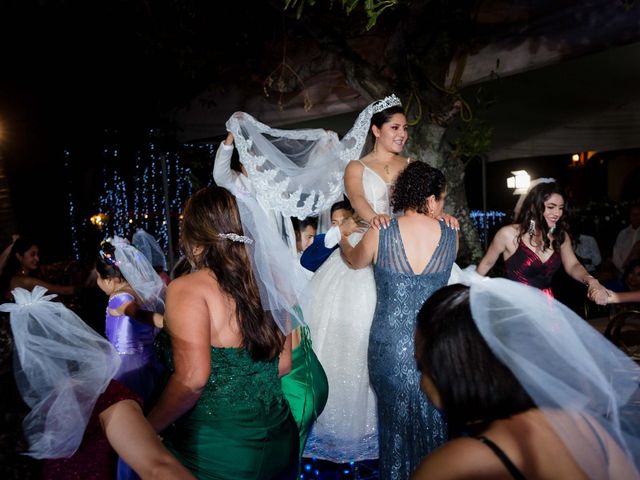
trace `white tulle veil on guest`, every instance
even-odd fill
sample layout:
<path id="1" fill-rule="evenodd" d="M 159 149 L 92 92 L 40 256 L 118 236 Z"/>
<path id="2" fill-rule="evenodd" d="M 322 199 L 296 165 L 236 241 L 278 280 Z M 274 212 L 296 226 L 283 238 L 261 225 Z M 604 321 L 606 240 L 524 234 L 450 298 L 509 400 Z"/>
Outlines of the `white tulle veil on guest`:
<path id="1" fill-rule="evenodd" d="M 120 366 L 120 357 L 111 344 L 93 330 L 81 319 L 61 303 L 49 301 L 57 295 L 46 295 L 45 287 L 35 286 L 31 292 L 18 287 L 12 291 L 15 303 L 0 304 L 0 311 L 9 312 L 15 348 L 14 363 L 14 373 L 17 386 L 22 397 L 31 410 L 23 422 L 23 431 L 30 448 L 24 453 L 35 458 L 61 458 L 71 456 L 78 448 L 82 440 L 86 426 L 98 397 L 107 387 Z"/>
<path id="2" fill-rule="evenodd" d="M 557 181 L 553 178 L 541 177 L 531 181 L 526 191 L 520 195 L 518 199 L 514 208 L 514 213 L 513 217 L 515 221 L 519 214 L 525 199 L 530 192 L 538 185 L 544 183 L 553 183 Z"/>
<path id="3" fill-rule="evenodd" d="M 141 252 L 142 252 L 149 261 L 153 267 L 159 267 L 166 271 L 167 267 L 165 253 L 155 238 L 150 234 L 141 228 L 138 228 L 132 236 L 132 240 L 131 243 Z"/>
<path id="4" fill-rule="evenodd" d="M 471 266 L 457 273 L 457 281 L 470 286 L 470 306 L 473 319 L 480 333 L 498 359 L 509 368 L 532 399 L 545 414 L 551 425 L 586 474 L 593 479 L 609 478 L 609 460 L 616 459 L 615 448 L 600 432 L 606 432 L 638 470 L 640 466 L 640 367 L 565 305 L 544 295 L 540 290 L 507 279 L 482 277 Z"/>
<path id="5" fill-rule="evenodd" d="M 263 309 L 269 312 L 282 332 L 286 335 L 296 328 L 305 325 L 303 313 L 307 307 L 309 300 L 308 280 L 302 269 L 296 267 L 289 249 L 270 222 L 263 209 L 249 192 L 237 185 L 225 187 L 235 196 L 237 204 L 244 235 L 243 242 L 248 251 L 259 292 Z"/>
<path id="6" fill-rule="evenodd" d="M 155 270 L 146 256 L 126 240 L 117 236 L 105 239 L 114 246 L 115 259 L 116 265 L 128 283 L 140 298 L 143 304 L 142 307 L 146 310 L 159 313 L 164 313 L 164 303 L 166 286 Z"/>
<path id="7" fill-rule="evenodd" d="M 258 121 L 249 114 L 242 112 L 235 112 L 226 123 L 226 127 L 234 136 L 240 159 L 255 190 L 259 202 L 288 216 L 303 219 L 310 216 L 316 216 L 329 209 L 336 202 L 341 200 L 344 193 L 343 176 L 348 161 L 361 158 L 370 129 L 371 118 L 376 113 L 392 106 L 401 106 L 400 101 L 394 94 L 384 99 L 373 102 L 359 114 L 353 126 L 341 140 L 335 132 L 321 129 L 302 129 L 292 130 L 274 129 Z"/>

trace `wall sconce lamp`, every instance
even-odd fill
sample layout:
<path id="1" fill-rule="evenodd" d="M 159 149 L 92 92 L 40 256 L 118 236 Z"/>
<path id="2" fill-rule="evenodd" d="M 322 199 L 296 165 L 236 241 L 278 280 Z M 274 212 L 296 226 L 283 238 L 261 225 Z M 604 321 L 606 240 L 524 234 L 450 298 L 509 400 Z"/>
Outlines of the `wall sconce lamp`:
<path id="1" fill-rule="evenodd" d="M 524 170 L 519 170 L 517 171 L 513 171 L 511 172 L 513 176 L 507 178 L 507 187 L 510 189 L 514 189 L 513 195 L 519 195 L 527 192 L 530 184 L 530 177 L 528 173 Z"/>

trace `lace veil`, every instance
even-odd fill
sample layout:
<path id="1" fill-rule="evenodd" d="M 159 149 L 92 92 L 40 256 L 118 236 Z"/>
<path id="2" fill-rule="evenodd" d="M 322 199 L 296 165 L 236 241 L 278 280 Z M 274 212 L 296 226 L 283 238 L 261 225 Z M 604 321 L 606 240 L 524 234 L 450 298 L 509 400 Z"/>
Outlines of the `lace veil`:
<path id="1" fill-rule="evenodd" d="M 46 295 L 45 287 L 35 286 L 31 292 L 18 287 L 12 291 L 15 303 L 0 304 L 0 311 L 9 312 L 15 347 L 14 374 L 18 388 L 25 402 L 32 409 L 23 422 L 23 431 L 29 446 L 27 454 L 35 458 L 59 458 L 71 456 L 78 448 L 82 440 L 86 426 L 98 397 L 104 391 L 119 368 L 120 358 L 112 345 L 88 326 L 77 315 L 60 303 L 49 301 L 57 295 Z"/>
<path id="2" fill-rule="evenodd" d="M 620 450 L 635 463 L 636 471 L 640 465 L 640 367 L 566 306 L 548 297 L 537 289 L 507 279 L 480 277 L 472 266 L 458 273 L 460 282 L 470 286 L 470 301 L 472 316 L 481 334 L 495 355 L 510 369 L 533 400 L 543 411 L 554 429 L 583 470 L 593 479 L 611 478 L 608 469 L 612 467 Z M 615 442 L 607 441 L 607 433 Z"/>
<path id="3" fill-rule="evenodd" d="M 167 269 L 165 254 L 156 239 L 142 228 L 138 228 L 132 237 L 132 244 L 141 252 L 142 252 L 149 261 L 153 267 L 161 267 L 165 272 Z"/>
<path id="4" fill-rule="evenodd" d="M 283 215 L 303 219 L 310 216 L 317 216 L 322 212 L 329 210 L 334 203 L 341 200 L 344 193 L 343 174 L 348 162 L 362 157 L 370 129 L 371 118 L 376 113 L 392 106 L 402 105 L 395 94 L 369 104 L 358 116 L 353 126 L 341 140 L 335 132 L 319 129 L 284 130 L 271 128 L 244 112 L 235 112 L 226 123 L 227 130 L 233 133 L 240 158 L 261 204 L 281 212 Z"/>
<path id="5" fill-rule="evenodd" d="M 152 266 L 147 257 L 126 240 L 115 235 L 113 238 L 106 239 L 114 246 L 117 266 L 125 279 L 141 299 L 143 304 L 142 307 L 146 310 L 159 313 L 164 313 L 164 303 L 166 286 Z"/>
<path id="6" fill-rule="evenodd" d="M 318 129 L 285 130 L 273 129 L 244 112 L 235 112 L 226 123 L 227 130 L 233 133 L 241 162 L 245 168 L 253 192 L 248 191 L 238 184 L 225 186 L 237 198 L 244 234 L 254 241 L 247 244 L 258 283 L 263 308 L 271 312 L 280 329 L 286 334 L 304 323 L 304 313 L 309 303 L 308 279 L 301 268 L 298 259 L 291 254 L 264 212 L 260 205 L 278 212 L 287 217 L 305 218 L 311 216 L 318 216 L 343 198 L 343 171 L 349 161 L 360 157 L 366 142 L 373 114 L 400 103 L 396 95 L 369 104 L 359 115 L 354 125 L 341 141 L 335 132 Z"/>

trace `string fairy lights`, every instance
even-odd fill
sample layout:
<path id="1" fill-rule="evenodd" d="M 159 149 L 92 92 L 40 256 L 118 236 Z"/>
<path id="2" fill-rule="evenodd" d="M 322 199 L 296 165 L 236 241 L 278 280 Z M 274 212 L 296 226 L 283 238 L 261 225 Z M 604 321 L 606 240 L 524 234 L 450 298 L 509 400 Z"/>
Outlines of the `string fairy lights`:
<path id="1" fill-rule="evenodd" d="M 171 222 L 174 238 L 177 233 L 182 208 L 187 199 L 194 191 L 191 183 L 192 173 L 190 168 L 184 165 L 183 155 L 194 150 L 199 157 L 205 155 L 205 161 L 212 163 L 215 151 L 212 145 L 184 145 L 172 151 L 160 150 L 154 140 L 157 135 L 154 130 L 149 130 L 150 140 L 140 149 L 121 158 L 121 150 L 116 146 L 106 146 L 101 150 L 103 163 L 101 188 L 94 203 L 94 211 L 83 220 L 78 217 L 74 195 L 69 182 L 68 189 L 68 208 L 72 234 L 72 244 L 73 254 L 76 259 L 80 259 L 79 231 L 83 228 L 98 228 L 101 236 L 130 236 L 136 228 L 143 228 L 157 239 L 162 248 L 167 252 L 169 235 L 160 162 L 161 154 L 166 159 L 169 196 L 170 214 L 176 220 Z M 125 174 L 122 165 L 127 165 L 127 156 L 133 157 L 133 172 Z M 71 155 L 65 150 L 65 167 L 69 169 Z"/>

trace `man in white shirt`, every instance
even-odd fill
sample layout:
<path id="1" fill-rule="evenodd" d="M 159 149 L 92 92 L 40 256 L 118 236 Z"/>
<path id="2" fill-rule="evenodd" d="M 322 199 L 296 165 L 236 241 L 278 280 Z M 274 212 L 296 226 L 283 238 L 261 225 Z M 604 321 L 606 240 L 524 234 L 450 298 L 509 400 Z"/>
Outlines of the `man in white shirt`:
<path id="1" fill-rule="evenodd" d="M 620 231 L 613 248 L 613 262 L 619 271 L 623 271 L 626 260 L 633 247 L 640 239 L 640 205 L 636 204 L 629 207 L 629 217 L 630 225 Z"/>

